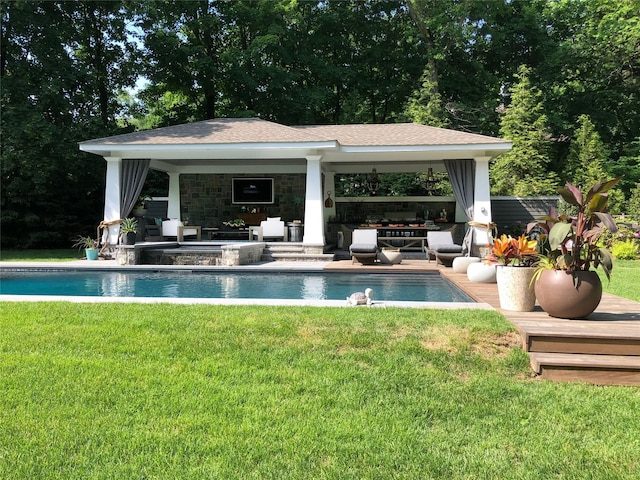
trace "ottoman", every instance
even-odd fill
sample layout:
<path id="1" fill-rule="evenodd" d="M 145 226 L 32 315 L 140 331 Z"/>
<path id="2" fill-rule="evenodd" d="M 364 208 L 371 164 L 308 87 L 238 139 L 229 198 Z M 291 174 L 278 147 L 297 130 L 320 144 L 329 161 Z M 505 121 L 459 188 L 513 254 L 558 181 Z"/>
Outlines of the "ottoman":
<path id="1" fill-rule="evenodd" d="M 467 273 L 468 266 L 473 263 L 477 263 L 481 261 L 479 257 L 464 256 L 462 257 L 456 257 L 453 261 L 452 266 L 454 273 L 463 273 L 461 274 Z"/>
<path id="2" fill-rule="evenodd" d="M 496 283 L 496 265 L 488 265 L 479 261 L 478 263 L 472 263 L 468 265 L 467 272 L 468 279 L 473 282 L 482 283 Z"/>

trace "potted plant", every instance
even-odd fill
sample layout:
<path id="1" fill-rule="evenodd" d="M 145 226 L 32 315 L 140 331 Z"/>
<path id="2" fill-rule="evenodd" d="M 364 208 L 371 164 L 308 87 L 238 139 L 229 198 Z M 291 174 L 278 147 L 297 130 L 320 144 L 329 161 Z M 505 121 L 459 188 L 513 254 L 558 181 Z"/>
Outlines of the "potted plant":
<path id="1" fill-rule="evenodd" d="M 501 308 L 506 310 L 519 311 L 533 311 L 536 299 L 532 281 L 535 271 L 535 264 L 537 256 L 537 241 L 530 239 L 524 234 L 516 238 L 504 234 L 494 240 L 493 244 L 489 245 L 490 253 L 486 259 L 487 263 L 496 265 L 496 278 Z"/>
<path id="2" fill-rule="evenodd" d="M 152 201 L 151 197 L 147 195 L 140 195 L 136 204 L 132 212 L 135 217 L 143 217 L 147 214 L 148 203 Z"/>
<path id="3" fill-rule="evenodd" d="M 121 240 L 122 245 L 131 245 L 135 244 L 137 233 L 138 221 L 134 218 L 124 218 L 120 224 Z"/>
<path id="4" fill-rule="evenodd" d="M 577 210 L 575 215 L 557 215 L 555 209 L 551 209 L 550 214 L 528 225 L 529 232 L 536 227 L 548 236 L 548 245 L 545 252 L 539 256 L 538 268 L 535 277 L 535 289 L 539 304 L 550 316 L 562 318 L 584 318 L 595 310 L 600 302 L 602 294 L 602 282 L 594 269 L 602 267 L 605 274 L 609 279 L 613 266 L 613 258 L 610 251 L 599 243 L 600 236 L 607 231 L 614 233 L 618 230 L 614 220 L 607 211 L 608 191 L 618 183 L 622 176 L 602 183 L 597 183 L 584 194 L 575 186 L 569 183 L 558 191 L 562 198 Z"/>
<path id="5" fill-rule="evenodd" d="M 98 260 L 99 249 L 98 251 L 99 244 L 98 240 L 94 239 L 89 236 L 78 236 L 73 246 L 75 248 L 84 249 L 87 260 Z"/>

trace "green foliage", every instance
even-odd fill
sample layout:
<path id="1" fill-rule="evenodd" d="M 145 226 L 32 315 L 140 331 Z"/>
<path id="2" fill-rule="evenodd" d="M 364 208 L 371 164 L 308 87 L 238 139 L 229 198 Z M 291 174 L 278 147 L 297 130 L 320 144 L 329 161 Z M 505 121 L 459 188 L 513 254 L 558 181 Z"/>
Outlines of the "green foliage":
<path id="1" fill-rule="evenodd" d="M 137 232 L 137 230 L 138 224 L 136 219 L 134 218 L 124 218 L 120 224 L 120 231 L 123 233 L 133 233 Z"/>
<path id="2" fill-rule="evenodd" d="M 115 123 L 118 106 L 114 92 L 133 84 L 133 51 L 124 31 L 124 12 L 121 2 L 0 2 L 2 18 L 2 55 L 0 73 L 2 114 L 0 120 L 1 177 L 2 182 L 1 201 L 2 247 L 17 246 L 24 248 L 43 246 L 51 247 L 68 245 L 70 238 L 67 232 L 94 229 L 101 218 L 105 165 L 101 159 L 79 152 L 77 142 L 119 132 Z"/>
<path id="3" fill-rule="evenodd" d="M 438 91 L 438 87 L 434 79 L 434 75 L 427 70 L 421 79 L 421 88 L 415 91 L 410 98 L 405 113 L 409 121 L 416 123 L 437 127 L 445 128 L 449 126 L 449 122 L 447 118 L 442 96 Z"/>
<path id="4" fill-rule="evenodd" d="M 608 278 L 613 267 L 613 261 L 610 251 L 599 243 L 602 235 L 607 230 L 612 233 L 617 232 L 617 226 L 607 210 L 608 196 L 610 190 L 619 182 L 621 178 L 616 178 L 607 181 L 595 184 L 583 193 L 580 189 L 568 182 L 565 187 L 558 190 L 563 200 L 575 209 L 575 215 L 557 215 L 553 207 L 548 215 L 529 225 L 529 231 L 536 226 L 548 235 L 549 249 L 539 257 L 548 257 L 541 263 L 540 268 L 545 268 L 552 265 L 557 269 L 572 272 L 583 270 L 587 271 L 601 266 Z"/>
<path id="5" fill-rule="evenodd" d="M 618 241 L 614 242 L 611 250 L 613 257 L 617 259 L 628 260 L 634 260 L 638 259 L 639 254 L 640 250 L 640 244 L 637 240 L 633 239 L 628 239 L 624 241 Z"/>
<path id="6" fill-rule="evenodd" d="M 581 115 L 578 119 L 578 124 L 567 160 L 563 174 L 567 181 L 581 188 L 586 186 L 595 184 L 601 179 L 606 177 L 604 166 L 607 160 L 607 154 L 599 135 L 590 119 L 588 115 Z"/>
<path id="7" fill-rule="evenodd" d="M 557 187 L 557 179 L 555 174 L 549 172 L 548 166 L 550 162 L 550 148 L 548 128 L 542 100 L 542 92 L 532 84 L 530 79 L 531 69 L 523 65 L 515 76 L 516 82 L 510 91 L 511 95 L 511 102 L 505 109 L 501 119 L 500 135 L 513 142 L 512 150 L 499 156 L 491 169 L 492 193 L 496 195 L 516 195 L 533 196 L 553 193 Z"/>
<path id="8" fill-rule="evenodd" d="M 514 151 L 498 159 L 491 172 L 493 193 L 528 195 L 554 193 L 563 170 L 578 117 L 588 116 L 608 157 L 601 166 L 609 177 L 625 176 L 610 200 L 610 211 L 622 213 L 640 177 L 640 101 L 638 81 L 640 29 L 637 0 L 569 0 L 555 1 L 363 0 L 306 2 L 289 0 L 132 2 L 117 1 L 103 2 L 0 1 L 2 20 L 0 155 L 2 247 L 68 245 L 68 231 L 89 231 L 102 219 L 105 164 L 100 158 L 79 152 L 77 142 L 124 132 L 217 117 L 255 116 L 288 124 L 378 123 L 410 120 L 513 139 Z M 384 186 L 390 196 L 403 191 L 420 191 L 420 184 L 402 178 Z M 161 179 L 150 179 L 148 192 L 166 196 L 166 175 Z M 358 191 L 357 177 L 344 190 Z M 140 91 L 130 91 L 141 80 Z M 505 104 L 496 110 L 498 97 Z"/>
<path id="9" fill-rule="evenodd" d="M 634 189 L 633 189 L 625 210 L 625 213 L 629 215 L 633 219 L 637 222 L 640 222 L 640 183 L 639 181 Z"/>

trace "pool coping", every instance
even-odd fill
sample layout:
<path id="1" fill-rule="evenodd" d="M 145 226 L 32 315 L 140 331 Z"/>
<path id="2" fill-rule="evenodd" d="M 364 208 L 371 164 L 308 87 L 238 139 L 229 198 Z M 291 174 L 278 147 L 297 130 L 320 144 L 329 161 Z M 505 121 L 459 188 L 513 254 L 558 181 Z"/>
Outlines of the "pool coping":
<path id="1" fill-rule="evenodd" d="M 427 268 L 427 262 L 423 260 L 411 262 L 420 262 L 410 268 L 401 264 L 376 268 L 360 267 L 349 262 L 335 265 L 342 262 L 306 262 L 294 261 L 262 262 L 255 264 L 229 267 L 204 265 L 143 265 L 121 266 L 114 260 L 103 260 L 96 262 L 78 260 L 66 262 L 0 262 L 0 270 L 41 271 L 79 270 L 100 271 L 109 271 L 118 270 L 131 272 L 140 271 L 152 271 L 245 272 L 249 271 L 315 273 L 321 272 L 346 273 L 419 273 L 423 274 L 440 273 L 439 268 Z M 207 298 L 130 297 L 58 296 L 34 295 L 4 295 L 0 293 L 0 301 L 15 302 L 46 302 L 95 303 L 194 304 L 217 305 L 252 305 L 314 307 L 347 307 L 346 300 L 310 300 L 247 298 L 237 299 Z M 374 301 L 371 306 L 375 308 L 405 308 L 494 310 L 493 306 L 462 290 L 472 298 L 473 302 L 424 302 L 402 301 Z M 447 276 L 443 275 L 446 280 L 451 281 Z"/>

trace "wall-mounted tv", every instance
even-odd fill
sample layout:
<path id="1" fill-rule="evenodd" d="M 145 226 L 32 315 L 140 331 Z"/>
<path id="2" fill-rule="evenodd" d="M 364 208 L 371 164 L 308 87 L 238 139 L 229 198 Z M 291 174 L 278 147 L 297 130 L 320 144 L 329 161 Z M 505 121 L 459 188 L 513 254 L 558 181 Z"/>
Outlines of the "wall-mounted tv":
<path id="1" fill-rule="evenodd" d="M 232 204 L 274 204 L 274 198 L 273 178 L 232 178 Z"/>

